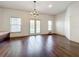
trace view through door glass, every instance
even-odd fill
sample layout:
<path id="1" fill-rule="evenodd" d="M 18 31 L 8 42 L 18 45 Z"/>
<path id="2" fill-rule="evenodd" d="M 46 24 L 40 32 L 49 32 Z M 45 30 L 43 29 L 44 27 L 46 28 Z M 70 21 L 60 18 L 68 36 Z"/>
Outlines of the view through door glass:
<path id="1" fill-rule="evenodd" d="M 40 32 L 40 21 L 38 20 L 34 21 L 36 20 L 30 20 L 30 34 L 39 34 Z"/>
<path id="2" fill-rule="evenodd" d="M 35 33 L 35 21 L 34 20 L 30 20 L 30 32 L 31 34 Z"/>
<path id="3" fill-rule="evenodd" d="M 36 32 L 37 34 L 40 33 L 40 21 L 38 19 L 36 22 Z"/>

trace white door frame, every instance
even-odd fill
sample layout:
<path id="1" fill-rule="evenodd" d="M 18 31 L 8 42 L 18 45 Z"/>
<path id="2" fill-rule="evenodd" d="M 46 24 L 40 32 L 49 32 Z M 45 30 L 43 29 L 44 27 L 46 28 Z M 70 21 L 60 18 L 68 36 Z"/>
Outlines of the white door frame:
<path id="1" fill-rule="evenodd" d="M 41 33 L 36 33 L 36 23 L 37 20 L 31 19 L 32 20 L 34 20 L 34 31 L 35 33 L 30 33 L 30 29 L 29 32 L 29 34 L 32 35 L 36 35 Z M 30 28 L 30 21 L 29 22 L 29 30 Z M 40 20 L 39 19 L 39 21 L 40 21 Z"/>

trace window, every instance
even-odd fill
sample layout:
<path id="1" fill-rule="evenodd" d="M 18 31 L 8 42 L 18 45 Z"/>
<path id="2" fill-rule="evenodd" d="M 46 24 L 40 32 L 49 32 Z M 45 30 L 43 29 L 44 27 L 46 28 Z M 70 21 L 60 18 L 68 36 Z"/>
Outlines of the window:
<path id="1" fill-rule="evenodd" d="M 10 20 L 10 27 L 11 25 L 10 30 L 12 32 L 21 32 L 21 18 L 13 17 L 11 17 Z"/>
<path id="2" fill-rule="evenodd" d="M 48 22 L 48 30 L 51 31 L 52 29 L 52 21 L 50 19 Z"/>

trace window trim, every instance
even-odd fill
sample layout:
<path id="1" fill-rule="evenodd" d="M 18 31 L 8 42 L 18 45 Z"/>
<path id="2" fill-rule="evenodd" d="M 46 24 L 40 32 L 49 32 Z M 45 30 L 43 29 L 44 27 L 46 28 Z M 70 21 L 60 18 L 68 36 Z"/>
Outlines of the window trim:
<path id="1" fill-rule="evenodd" d="M 12 24 L 10 23 L 10 33 L 21 33 L 22 32 L 22 22 L 21 22 L 21 24 L 16 24 L 16 25 L 20 25 L 21 28 L 20 28 L 20 31 L 14 32 L 11 31 L 11 26 Z M 11 18 L 20 18 L 21 19 L 20 17 L 14 17 L 14 16 L 11 16 L 10 19 L 11 20 Z M 21 20 L 22 21 L 22 20 Z M 10 22 L 10 21 L 9 21 Z"/>

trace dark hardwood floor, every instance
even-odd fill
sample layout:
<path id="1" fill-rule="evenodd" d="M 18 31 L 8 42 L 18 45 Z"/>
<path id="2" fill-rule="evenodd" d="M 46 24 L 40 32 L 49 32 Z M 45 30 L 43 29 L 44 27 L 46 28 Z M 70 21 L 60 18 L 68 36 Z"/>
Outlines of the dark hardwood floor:
<path id="1" fill-rule="evenodd" d="M 35 36 L 32 36 L 20 38 L 15 38 L 10 40 L 12 41 L 8 41 L 7 43 L 7 41 L 0 43 L 0 57 L 57 57 L 55 56 L 60 57 L 64 57 L 69 56 L 69 57 L 73 56 L 74 57 L 79 56 L 79 44 L 76 43 L 68 40 L 68 39 L 62 36 L 56 35 L 39 35 Z"/>

